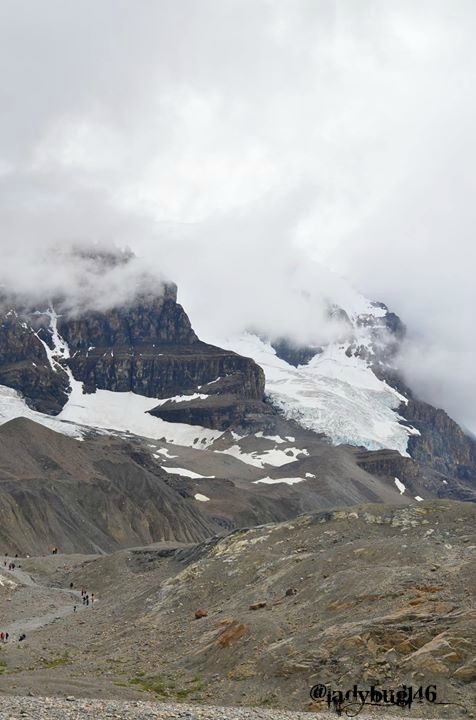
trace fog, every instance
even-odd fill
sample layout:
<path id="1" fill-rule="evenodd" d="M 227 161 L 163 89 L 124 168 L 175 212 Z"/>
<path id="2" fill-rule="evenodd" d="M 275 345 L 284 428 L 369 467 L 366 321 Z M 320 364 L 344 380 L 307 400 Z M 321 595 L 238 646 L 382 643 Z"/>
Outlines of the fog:
<path id="1" fill-rule="evenodd" d="M 75 302 L 98 306 L 132 297 L 140 285 L 173 279 L 193 324 L 204 339 L 250 327 L 302 341 L 325 341 L 338 330 L 326 321 L 326 300 L 342 293 L 346 281 L 371 298 L 386 302 L 405 322 L 410 336 L 399 361 L 409 380 L 422 396 L 443 407 L 468 427 L 476 431 L 475 260 L 475 102 L 474 89 L 476 7 L 471 0 L 362 0 L 358 3 L 323 0 L 135 0 L 21 2 L 5 0 L 0 4 L 0 104 L 0 282 L 8 288 L 42 296 L 67 291 Z M 139 257 L 126 272 L 122 267 L 107 277 L 96 277 L 87 264 L 70 261 L 69 247 L 95 244 L 132 248 Z"/>

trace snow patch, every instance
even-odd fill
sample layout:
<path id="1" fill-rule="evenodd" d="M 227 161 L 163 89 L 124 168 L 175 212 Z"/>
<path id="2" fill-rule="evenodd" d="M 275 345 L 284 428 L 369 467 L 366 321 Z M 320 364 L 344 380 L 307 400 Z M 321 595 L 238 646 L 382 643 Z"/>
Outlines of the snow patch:
<path id="1" fill-rule="evenodd" d="M 309 455 L 307 449 L 290 448 L 283 450 L 276 448 L 264 451 L 260 453 L 256 451 L 249 453 L 245 452 L 239 445 L 234 445 L 229 448 L 222 450 L 216 450 L 217 453 L 228 454 L 248 464 L 263 468 L 267 465 L 276 466 L 276 467 L 284 465 L 294 461 L 301 455 Z"/>
<path id="2" fill-rule="evenodd" d="M 206 502 L 210 500 L 210 498 L 200 493 L 196 493 L 194 496 L 194 497 L 197 501 Z"/>
<path id="3" fill-rule="evenodd" d="M 286 440 L 282 438 L 278 435 L 274 436 L 267 436 L 261 431 L 258 432 L 254 435 L 258 438 L 269 440 L 274 442 L 278 444 L 281 444 L 286 442 Z"/>
<path id="4" fill-rule="evenodd" d="M 155 399 L 155 405 L 158 406 L 162 405 L 168 402 L 177 403 L 184 402 L 188 402 L 199 399 L 206 399 L 210 396 L 199 393 L 195 393 L 190 395 L 179 395 L 168 398 L 162 399 Z"/>
<path id="5" fill-rule="evenodd" d="M 400 492 L 400 494 L 403 494 L 405 492 L 406 488 L 404 484 L 397 478 L 395 478 L 395 483 L 397 487 Z"/>
<path id="6" fill-rule="evenodd" d="M 170 474 L 176 474 L 193 479 L 214 479 L 216 476 L 204 476 L 200 474 L 190 470 L 182 468 L 168 467 L 163 466 L 163 470 L 164 470 Z"/>
<path id="7" fill-rule="evenodd" d="M 178 457 L 178 456 L 170 454 L 169 450 L 166 448 L 160 448 L 162 449 L 158 449 L 156 454 L 154 454 L 155 459 L 156 458 L 161 458 L 161 456 L 165 457 L 168 459 L 174 459 Z"/>
<path id="8" fill-rule="evenodd" d="M 252 482 L 254 484 L 262 483 L 267 484 L 275 484 L 284 483 L 290 485 L 296 484 L 304 481 L 304 478 L 274 478 L 266 477 Z"/>

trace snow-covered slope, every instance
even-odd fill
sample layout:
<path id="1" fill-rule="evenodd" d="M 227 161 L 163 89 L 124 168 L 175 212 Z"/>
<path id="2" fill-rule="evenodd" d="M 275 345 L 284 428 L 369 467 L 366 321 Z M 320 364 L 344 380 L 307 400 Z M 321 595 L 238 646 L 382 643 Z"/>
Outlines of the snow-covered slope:
<path id="1" fill-rule="evenodd" d="M 0 384 L 0 425 L 19 417 L 25 417 L 31 420 L 47 427 L 55 431 L 78 439 L 82 439 L 84 431 L 77 425 L 73 423 L 63 421 L 57 418 L 30 409 L 24 400 L 17 391 Z"/>
<path id="2" fill-rule="evenodd" d="M 383 448 L 394 449 L 406 456 L 409 435 L 417 431 L 402 424 L 397 408 L 406 399 L 383 381 L 377 378 L 365 360 L 355 356 L 347 357 L 345 345 L 331 345 L 305 365 L 295 368 L 277 357 L 274 349 L 255 335 L 246 334 L 222 341 L 228 348 L 253 358 L 264 370 L 266 378 L 266 395 L 282 412 L 285 417 L 298 421 L 302 426 L 326 435 L 336 444 L 346 443 L 374 450 Z"/>
<path id="3" fill-rule="evenodd" d="M 384 305 L 372 303 L 359 294 L 348 292 L 339 308 L 346 313 L 348 325 L 348 338 L 344 341 L 332 343 L 324 347 L 305 365 L 294 367 L 278 357 L 271 344 L 253 334 L 247 333 L 231 338 L 220 338 L 221 345 L 254 359 L 265 371 L 267 396 L 286 418 L 295 420 L 308 429 L 327 435 L 334 444 L 348 444 L 365 447 L 370 450 L 393 449 L 406 456 L 409 435 L 419 434 L 417 430 L 402 423 L 403 419 L 397 410 L 401 403 L 406 403 L 407 399 L 375 375 L 371 367 L 371 359 L 386 341 L 386 329 L 383 321 L 388 311 Z"/>

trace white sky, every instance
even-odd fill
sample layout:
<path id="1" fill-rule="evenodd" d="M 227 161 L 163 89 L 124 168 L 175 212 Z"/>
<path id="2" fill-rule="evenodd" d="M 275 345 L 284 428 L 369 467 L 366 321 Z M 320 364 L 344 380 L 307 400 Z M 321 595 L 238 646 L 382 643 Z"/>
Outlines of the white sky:
<path id="1" fill-rule="evenodd" d="M 321 297 L 334 282 L 327 269 L 347 277 L 359 290 L 390 305 L 408 325 L 410 338 L 403 362 L 411 382 L 427 397 L 476 431 L 475 241 L 476 189 L 475 134 L 476 4 L 469 0 L 171 0 L 2 0 L 0 7 L 0 245 L 3 276 L 28 285 L 46 283 L 52 272 L 38 264 L 37 250 L 49 244 L 98 240 L 132 246 L 153 267 L 179 283 L 180 297 L 202 335 L 257 322 L 303 337 L 310 324 L 321 322 L 318 305 L 307 307 L 299 290 Z"/>

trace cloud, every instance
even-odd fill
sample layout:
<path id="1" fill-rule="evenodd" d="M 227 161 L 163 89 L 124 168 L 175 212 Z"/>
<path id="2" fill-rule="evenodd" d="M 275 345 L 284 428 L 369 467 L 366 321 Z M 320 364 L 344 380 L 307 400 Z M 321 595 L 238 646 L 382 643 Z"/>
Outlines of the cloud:
<path id="1" fill-rule="evenodd" d="M 401 361 L 410 380 L 425 397 L 450 409 L 454 416 L 476 430 L 474 373 L 467 372 L 476 357 L 476 336 L 471 331 L 476 298 L 474 289 L 475 103 L 472 88 L 476 49 L 473 41 L 476 13 L 473 0 L 460 0 L 457 9 L 451 0 L 363 0 L 358 3 L 323 0 L 191 0 L 85 1 L 53 0 L 41 5 L 5 0 L 0 7 L 0 62 L 5 69 L 0 82 L 0 96 L 5 110 L 0 117 L 0 274 L 27 289 L 51 286 L 52 271 L 39 262 L 47 247 L 99 241 L 133 247 L 153 273 L 178 281 L 180 296 L 198 330 L 207 337 L 243 326 L 264 325 L 273 333 L 292 333 L 300 341 L 329 337 L 323 301 L 342 286 L 335 274 L 346 276 L 359 289 L 399 311 L 409 330 L 409 342 Z M 129 293 L 132 277 L 123 286 Z M 63 267 L 63 279 L 72 275 Z"/>

